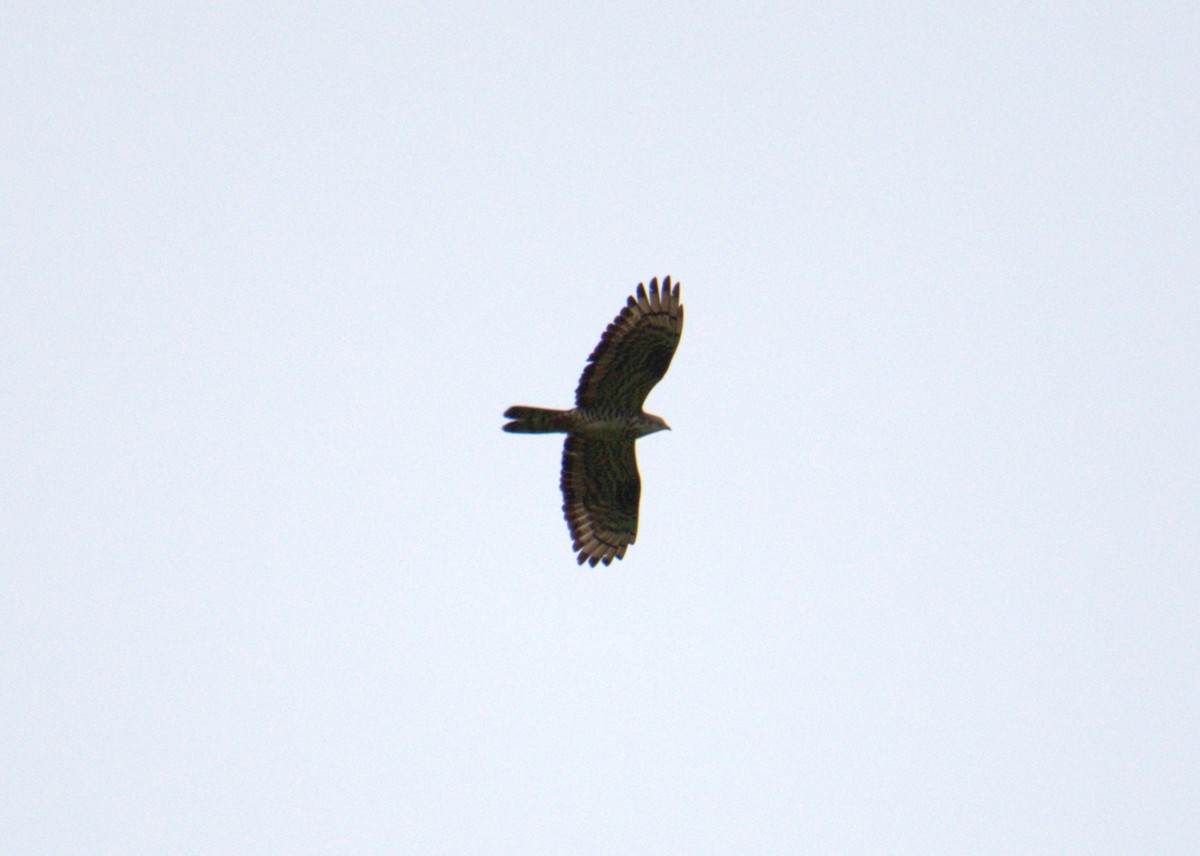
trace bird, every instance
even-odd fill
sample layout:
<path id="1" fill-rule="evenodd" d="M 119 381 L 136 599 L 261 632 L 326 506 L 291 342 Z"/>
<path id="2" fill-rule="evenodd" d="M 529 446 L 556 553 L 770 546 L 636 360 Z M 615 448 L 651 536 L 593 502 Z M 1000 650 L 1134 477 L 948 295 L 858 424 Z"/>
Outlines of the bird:
<path id="1" fill-rule="evenodd" d="M 680 286 L 667 276 L 660 287 L 657 277 L 639 285 L 615 319 L 608 326 L 587 361 L 576 390 L 574 409 L 557 410 L 519 405 L 506 409 L 504 431 L 515 433 L 565 433 L 560 486 L 563 497 L 563 510 L 579 565 L 610 565 L 613 559 L 623 559 L 628 547 L 636 541 L 641 486 L 635 452 L 635 440 L 670 428 L 661 417 L 643 411 L 644 400 L 668 369 L 683 333 L 684 309 L 680 302 Z"/>

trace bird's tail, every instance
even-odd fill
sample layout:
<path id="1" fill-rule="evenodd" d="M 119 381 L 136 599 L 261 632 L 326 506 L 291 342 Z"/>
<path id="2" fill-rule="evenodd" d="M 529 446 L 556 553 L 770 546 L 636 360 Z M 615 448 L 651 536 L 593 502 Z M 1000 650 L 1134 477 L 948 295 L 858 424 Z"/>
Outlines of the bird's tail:
<path id="1" fill-rule="evenodd" d="M 567 411 L 556 410 L 523 406 L 514 406 L 505 411 L 504 416 L 512 421 L 504 425 L 503 429 L 508 432 L 521 433 L 547 433 L 564 432 L 568 430 L 564 418 Z"/>

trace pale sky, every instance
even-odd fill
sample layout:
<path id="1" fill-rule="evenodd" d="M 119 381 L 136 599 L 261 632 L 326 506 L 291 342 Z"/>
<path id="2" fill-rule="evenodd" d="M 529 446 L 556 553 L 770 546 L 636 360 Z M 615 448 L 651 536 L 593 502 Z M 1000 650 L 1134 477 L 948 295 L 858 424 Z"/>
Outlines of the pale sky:
<path id="1" fill-rule="evenodd" d="M 1200 18 L 1195 3 L 961 4 L 330 4 L 291 6 L 13 3 L 0 10 L 0 326 L 0 568 L 0 853 L 79 854 L 452 853 L 1182 854 L 1200 852 Z M 638 282 L 669 274 L 681 282 L 688 323 L 670 372 L 646 404 L 674 428 L 640 441 L 641 531 L 624 562 L 578 569 L 557 493 L 561 438 L 503 434 L 501 412 L 512 403 L 568 407 L 587 354 Z"/>

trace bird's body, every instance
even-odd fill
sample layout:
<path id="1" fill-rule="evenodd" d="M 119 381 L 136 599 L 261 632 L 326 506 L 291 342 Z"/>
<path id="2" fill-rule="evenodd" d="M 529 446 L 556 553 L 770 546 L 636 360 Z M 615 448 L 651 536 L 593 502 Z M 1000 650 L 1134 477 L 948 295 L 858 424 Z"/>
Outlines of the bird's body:
<path id="1" fill-rule="evenodd" d="M 650 414 L 625 412 L 617 410 L 594 408 L 575 408 L 568 410 L 554 410 L 521 406 L 514 406 L 504 413 L 506 417 L 515 420 L 504 426 L 505 430 L 515 433 L 566 433 L 595 438 L 635 440 L 643 436 L 667 428 L 660 418 Z"/>
<path id="2" fill-rule="evenodd" d="M 670 427 L 659 417 L 642 411 L 645 398 L 669 366 L 682 332 L 683 308 L 679 301 L 679 286 L 666 277 L 660 290 L 657 279 L 652 279 L 648 293 L 643 283 L 609 327 L 590 357 L 576 392 L 576 407 L 566 411 L 515 405 L 507 410 L 505 430 L 514 433 L 566 433 L 561 482 L 566 517 L 580 565 L 586 561 L 593 565 L 623 558 L 628 545 L 636 541 L 640 483 L 634 449 L 636 439 Z"/>

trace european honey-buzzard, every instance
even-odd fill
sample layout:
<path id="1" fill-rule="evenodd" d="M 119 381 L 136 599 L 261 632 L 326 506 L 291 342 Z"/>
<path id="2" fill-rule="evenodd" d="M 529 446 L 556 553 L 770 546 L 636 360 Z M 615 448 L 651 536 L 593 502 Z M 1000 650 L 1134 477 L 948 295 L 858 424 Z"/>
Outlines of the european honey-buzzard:
<path id="1" fill-rule="evenodd" d="M 520 433 L 566 433 L 561 476 L 564 515 L 569 526 L 578 563 L 609 565 L 614 558 L 621 559 L 636 538 L 640 495 L 640 483 L 634 444 L 639 437 L 670 428 L 662 418 L 642 411 L 645 398 L 668 369 L 682 333 L 684 311 L 679 299 L 679 284 L 666 277 L 660 290 L 658 279 L 652 279 L 648 291 L 643 283 L 605 332 L 589 358 L 576 391 L 576 407 L 568 411 L 520 406 L 510 407 L 503 416 L 512 420 L 503 426 L 505 431 Z"/>

